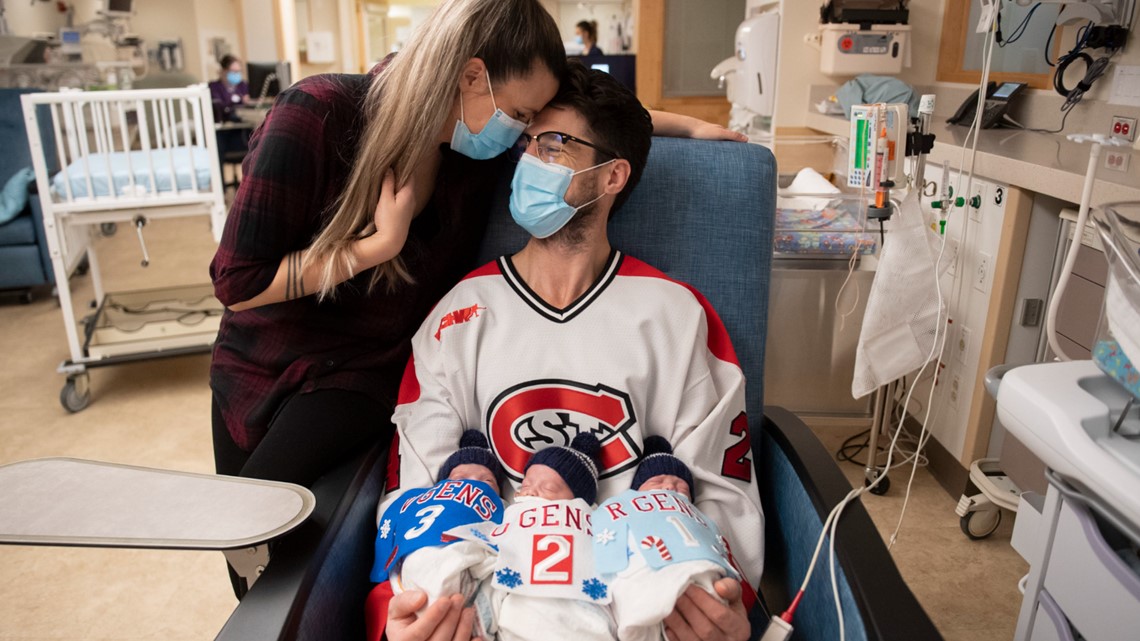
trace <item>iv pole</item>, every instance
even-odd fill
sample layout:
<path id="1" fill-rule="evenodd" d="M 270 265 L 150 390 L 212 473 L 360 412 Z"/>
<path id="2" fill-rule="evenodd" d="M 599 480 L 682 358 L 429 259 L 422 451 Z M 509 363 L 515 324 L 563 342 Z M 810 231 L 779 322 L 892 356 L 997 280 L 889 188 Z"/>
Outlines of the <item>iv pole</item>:
<path id="1" fill-rule="evenodd" d="M 898 388 L 898 379 L 879 387 L 876 391 L 873 402 L 873 414 L 869 437 L 867 460 L 864 472 L 864 484 L 871 487 L 870 492 L 876 495 L 884 495 L 890 488 L 889 469 L 880 469 L 876 462 L 880 435 L 888 430 L 892 422 L 894 401 Z M 917 131 L 915 135 L 915 164 L 914 181 L 910 188 L 922 190 L 925 183 L 924 174 L 927 154 L 926 141 L 934 109 L 934 96 L 924 95 L 920 102 Z M 903 414 L 904 420 L 906 415 L 905 409 Z M 877 484 L 875 480 L 882 477 Z"/>

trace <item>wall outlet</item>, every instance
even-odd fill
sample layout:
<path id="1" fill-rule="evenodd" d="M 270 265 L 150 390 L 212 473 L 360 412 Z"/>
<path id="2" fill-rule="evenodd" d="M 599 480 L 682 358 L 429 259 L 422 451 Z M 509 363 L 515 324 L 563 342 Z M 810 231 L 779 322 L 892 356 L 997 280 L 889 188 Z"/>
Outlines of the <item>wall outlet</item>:
<path id="1" fill-rule="evenodd" d="M 1136 135 L 1137 119 L 1117 116 L 1112 116 L 1112 123 L 1110 131 L 1112 135 L 1123 137 L 1130 141 L 1135 141 Z"/>
<path id="2" fill-rule="evenodd" d="M 961 384 L 959 375 L 955 375 L 951 380 L 949 386 L 949 400 L 951 409 L 956 411 L 958 407 L 958 403 L 961 392 Z"/>
<path id="3" fill-rule="evenodd" d="M 1110 170 L 1122 172 L 1127 172 L 1130 164 L 1131 154 L 1124 152 L 1116 151 L 1105 149 L 1104 167 Z"/>
<path id="4" fill-rule="evenodd" d="M 960 363 L 965 364 L 969 350 L 971 335 L 971 331 L 968 327 L 962 326 L 959 331 L 959 335 L 955 344 L 955 356 Z"/>
<path id="5" fill-rule="evenodd" d="M 985 293 L 987 289 L 988 278 L 992 263 L 992 257 L 984 253 L 979 253 L 973 278 L 973 284 L 975 289 L 980 292 Z"/>
<path id="6" fill-rule="evenodd" d="M 946 267 L 946 273 L 953 277 L 957 277 L 959 252 L 959 243 L 955 240 L 947 238 L 942 260 Z"/>

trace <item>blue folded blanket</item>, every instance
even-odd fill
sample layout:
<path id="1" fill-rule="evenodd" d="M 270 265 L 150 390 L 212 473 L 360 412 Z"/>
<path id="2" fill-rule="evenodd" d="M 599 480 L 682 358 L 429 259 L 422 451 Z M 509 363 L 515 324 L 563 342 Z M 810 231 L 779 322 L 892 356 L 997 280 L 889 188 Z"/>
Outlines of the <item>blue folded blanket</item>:
<path id="1" fill-rule="evenodd" d="M 172 173 L 175 177 L 178 191 L 192 190 L 194 186 L 192 176 L 196 172 L 198 190 L 210 189 L 210 165 L 209 152 L 203 147 L 177 147 L 172 149 L 93 154 L 72 163 L 64 170 L 55 175 L 52 180 L 53 192 L 64 198 L 68 192 L 66 181 L 70 181 L 73 198 L 89 197 L 86 172 L 90 172 L 92 188 L 96 196 L 109 196 L 108 161 L 116 195 L 129 197 L 148 193 L 172 191 Z M 156 190 L 151 185 L 151 161 L 153 161 Z M 130 185 L 130 175 L 134 173 L 134 193 Z"/>

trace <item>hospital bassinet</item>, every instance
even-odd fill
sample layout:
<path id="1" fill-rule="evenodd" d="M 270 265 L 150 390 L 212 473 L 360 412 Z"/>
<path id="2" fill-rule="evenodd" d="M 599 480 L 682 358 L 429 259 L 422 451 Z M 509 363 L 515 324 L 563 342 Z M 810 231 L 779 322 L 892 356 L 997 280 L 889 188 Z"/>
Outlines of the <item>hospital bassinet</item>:
<path id="1" fill-rule="evenodd" d="M 25 94 L 21 98 L 46 233 L 71 357 L 58 367 L 68 378 L 61 392 L 61 404 L 71 412 L 82 410 L 90 401 L 87 369 L 143 359 L 208 351 L 215 338 L 222 309 L 208 285 L 105 294 L 98 259 L 91 242 L 93 231 L 127 223 L 137 232 L 144 268 L 149 261 L 142 229 L 152 219 L 208 215 L 216 241 L 220 236 L 225 213 L 210 94 L 205 84 L 177 89 L 92 92 L 70 91 Z M 95 291 L 96 314 L 77 321 L 76 306 L 67 276 L 86 258 Z M 48 165 L 48 158 L 58 158 L 61 169 Z"/>

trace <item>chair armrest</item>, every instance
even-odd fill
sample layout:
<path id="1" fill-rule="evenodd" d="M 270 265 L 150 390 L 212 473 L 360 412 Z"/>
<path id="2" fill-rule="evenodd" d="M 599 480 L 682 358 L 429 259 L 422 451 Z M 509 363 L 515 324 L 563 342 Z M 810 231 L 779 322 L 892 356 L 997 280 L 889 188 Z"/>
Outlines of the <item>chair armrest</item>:
<path id="1" fill-rule="evenodd" d="M 809 428 L 789 410 L 767 405 L 759 429 L 753 429 L 753 447 L 761 476 L 760 482 L 766 517 L 765 597 L 773 613 L 782 611 L 801 584 L 824 521 L 832 508 L 853 488 L 832 458 Z M 845 629 L 849 639 L 862 638 L 885 641 L 936 640 L 942 637 L 899 573 L 876 528 L 860 499 L 847 504 L 840 519 L 835 545 Z M 827 562 L 826 541 L 818 565 L 794 619 L 797 640 L 828 640 L 838 638 L 837 621 Z M 856 629 L 864 631 L 865 637 L 858 636 Z"/>
<path id="2" fill-rule="evenodd" d="M 383 486 L 383 467 L 387 457 L 387 443 L 383 443 L 323 476 L 311 488 L 318 501 L 311 519 L 296 530 L 271 544 L 270 563 L 239 604 L 217 637 L 216 641 L 259 641 L 345 639 L 364 638 L 364 601 L 372 585 L 369 580 L 375 541 L 375 512 Z"/>

